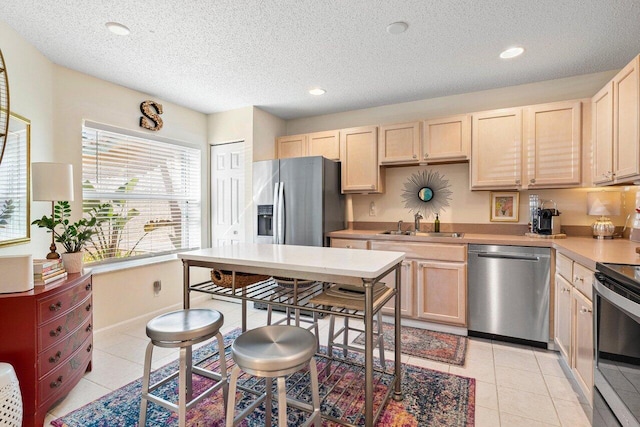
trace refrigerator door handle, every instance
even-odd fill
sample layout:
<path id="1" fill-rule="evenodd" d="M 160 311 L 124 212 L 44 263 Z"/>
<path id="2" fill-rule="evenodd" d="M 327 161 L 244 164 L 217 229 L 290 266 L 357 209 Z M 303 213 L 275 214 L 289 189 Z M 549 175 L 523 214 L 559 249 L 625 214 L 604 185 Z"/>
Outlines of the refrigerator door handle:
<path id="1" fill-rule="evenodd" d="M 279 233 L 278 229 L 279 219 L 278 204 L 279 198 L 278 200 L 279 194 L 279 182 L 276 182 L 274 186 L 273 201 L 273 243 L 278 245 Z"/>
<path id="2" fill-rule="evenodd" d="M 278 241 L 279 244 L 285 244 L 285 226 L 286 222 L 284 206 L 284 182 L 280 182 L 279 190 L 278 205 Z"/>

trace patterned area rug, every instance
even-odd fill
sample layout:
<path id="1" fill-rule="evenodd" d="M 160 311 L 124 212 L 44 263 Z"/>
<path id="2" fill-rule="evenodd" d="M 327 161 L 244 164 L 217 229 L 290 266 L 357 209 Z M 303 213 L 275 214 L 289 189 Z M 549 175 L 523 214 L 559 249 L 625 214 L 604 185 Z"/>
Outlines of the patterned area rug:
<path id="1" fill-rule="evenodd" d="M 412 427 L 433 426 L 437 427 L 474 426 L 475 398 L 475 379 L 458 376 L 403 364 L 403 376 L 402 381 L 404 400 L 399 402 L 389 400 L 377 423 L 377 427 Z M 52 422 L 55 427 L 106 427 L 137 426 L 140 403 L 141 380 L 139 379 Z M 323 368 L 326 359 L 319 358 L 319 381 L 321 387 L 333 387 L 332 392 L 322 405 L 330 405 L 332 401 L 352 401 L 351 405 L 335 405 L 332 410 L 332 416 L 348 419 L 356 425 L 364 424 L 358 407 L 364 405 L 362 380 L 354 377 L 353 373 L 334 368 L 328 378 Z M 222 391 L 218 391 L 205 399 L 187 413 L 187 426 L 215 427 L 224 425 L 224 408 L 222 400 Z M 146 426 L 177 426 L 177 414 L 149 402 Z M 218 364 L 215 340 L 194 352 L 194 361 L 199 360 L 198 364 L 216 370 Z M 287 379 L 287 391 L 301 399 L 311 401 L 305 374 L 294 374 Z M 239 425 L 245 427 L 264 426 L 264 407 L 261 406 Z M 157 394 L 175 401 L 177 379 L 156 390 Z M 299 426 L 306 419 L 306 415 L 290 408 L 287 414 L 287 426 Z M 152 373 L 152 383 L 176 369 L 178 362 L 173 362 Z M 198 394 L 210 384 L 210 380 L 194 376 L 194 395 Z M 237 410 L 247 406 L 253 399 L 240 392 L 236 401 Z M 376 384 L 375 408 L 382 398 L 386 385 Z M 225 344 L 229 343 L 240 333 L 238 329 L 225 336 Z M 323 426 L 328 427 L 335 424 L 324 421 Z M 272 411 L 277 417 L 277 407 Z"/>
<path id="2" fill-rule="evenodd" d="M 446 333 L 406 326 L 401 326 L 402 353 L 427 359 L 459 366 L 464 365 L 467 345 L 467 337 Z M 383 323 L 383 330 L 386 350 L 392 350 L 395 348 L 394 331 L 394 324 Z M 364 345 L 364 335 L 362 332 L 353 342 L 360 345 Z"/>

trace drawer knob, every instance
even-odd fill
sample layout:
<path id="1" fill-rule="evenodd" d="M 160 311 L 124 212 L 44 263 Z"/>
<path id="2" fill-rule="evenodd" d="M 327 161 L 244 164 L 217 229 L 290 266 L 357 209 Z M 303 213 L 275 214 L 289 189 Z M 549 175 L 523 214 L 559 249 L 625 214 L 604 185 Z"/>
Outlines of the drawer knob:
<path id="1" fill-rule="evenodd" d="M 86 292 L 87 291 L 91 290 L 92 285 L 90 284 L 92 283 L 88 283 L 85 287 Z"/>
<path id="2" fill-rule="evenodd" d="M 57 388 L 62 384 L 63 378 L 62 376 L 59 376 L 56 381 L 51 382 L 50 384 L 50 388 Z"/>
<path id="3" fill-rule="evenodd" d="M 58 303 L 52 304 L 50 305 L 49 310 L 53 312 L 57 311 L 61 309 L 62 305 L 61 301 L 56 302 Z"/>
<path id="4" fill-rule="evenodd" d="M 50 332 L 50 336 L 52 337 L 56 337 L 59 336 L 62 331 L 62 327 L 60 326 L 58 326 L 55 330 L 51 330 Z"/>
<path id="5" fill-rule="evenodd" d="M 49 361 L 51 363 L 57 363 L 59 360 L 61 356 L 61 352 L 59 350 L 54 356 L 50 356 Z"/>
<path id="6" fill-rule="evenodd" d="M 92 325 L 90 324 L 86 327 L 85 331 L 86 329 L 86 332 L 90 332 L 92 329 Z"/>
<path id="7" fill-rule="evenodd" d="M 89 344 L 86 350 L 87 352 L 91 352 L 92 348 L 92 344 Z"/>
<path id="8" fill-rule="evenodd" d="M 87 312 L 90 311 L 92 306 L 90 302 L 86 307 L 87 308 L 85 308 Z"/>

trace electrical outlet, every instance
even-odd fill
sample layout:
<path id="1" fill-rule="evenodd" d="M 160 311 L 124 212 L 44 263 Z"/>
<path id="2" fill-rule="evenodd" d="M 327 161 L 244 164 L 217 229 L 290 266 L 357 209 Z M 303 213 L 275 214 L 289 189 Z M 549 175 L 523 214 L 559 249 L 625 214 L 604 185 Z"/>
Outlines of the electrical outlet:
<path id="1" fill-rule="evenodd" d="M 155 297 L 159 296 L 161 289 L 161 282 L 159 279 L 158 281 L 154 281 L 153 285 L 154 295 Z"/>
<path id="2" fill-rule="evenodd" d="M 376 209 L 375 202 L 373 201 L 371 201 L 369 207 L 369 216 L 376 216 Z"/>

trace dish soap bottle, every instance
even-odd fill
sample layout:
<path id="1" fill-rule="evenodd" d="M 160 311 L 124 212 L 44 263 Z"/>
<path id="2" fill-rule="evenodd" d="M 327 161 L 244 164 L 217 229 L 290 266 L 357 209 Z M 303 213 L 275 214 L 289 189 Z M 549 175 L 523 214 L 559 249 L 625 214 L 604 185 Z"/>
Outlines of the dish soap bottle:
<path id="1" fill-rule="evenodd" d="M 436 214 L 436 218 L 434 224 L 434 232 L 440 232 L 440 222 L 438 214 Z"/>

